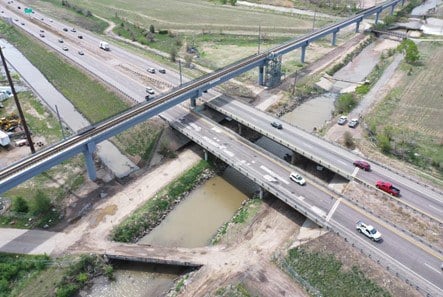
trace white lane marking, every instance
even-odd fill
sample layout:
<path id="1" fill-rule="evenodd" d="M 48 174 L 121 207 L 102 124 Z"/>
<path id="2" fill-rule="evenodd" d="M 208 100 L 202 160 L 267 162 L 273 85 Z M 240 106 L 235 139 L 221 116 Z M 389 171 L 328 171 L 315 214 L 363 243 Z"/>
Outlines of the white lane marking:
<path id="1" fill-rule="evenodd" d="M 195 130 L 198 132 L 201 130 L 201 127 L 194 123 L 190 123 L 190 126 Z"/>
<path id="2" fill-rule="evenodd" d="M 333 206 L 330 210 L 326 218 L 326 221 L 329 221 L 331 218 L 333 214 L 336 210 L 338 206 L 341 201 L 342 198 L 337 199 Z"/>
<path id="3" fill-rule="evenodd" d="M 235 155 L 233 152 L 226 150 L 223 151 L 230 157 L 234 157 Z"/>
<path id="4" fill-rule="evenodd" d="M 299 196 L 298 199 L 301 199 L 299 200 L 304 201 L 305 199 L 305 197 L 301 196 Z"/>
<path id="5" fill-rule="evenodd" d="M 355 167 L 354 172 L 353 170 L 352 176 L 355 177 L 359 170 L 359 167 Z"/>
<path id="6" fill-rule="evenodd" d="M 311 206 L 311 210 L 317 214 L 323 217 L 324 217 L 326 213 L 324 212 L 326 211 L 324 211 L 319 208 L 315 206 Z"/>
<path id="7" fill-rule="evenodd" d="M 442 272 L 437 269 L 433 267 L 426 263 L 424 263 L 425 265 L 426 266 L 431 269 L 440 274 L 442 274 L 440 273 Z"/>
<path id="8" fill-rule="evenodd" d="M 270 175 L 267 175 L 267 174 L 263 176 L 265 180 L 266 179 L 268 181 L 273 182 L 277 182 L 277 179 L 276 179 Z"/>
<path id="9" fill-rule="evenodd" d="M 432 205 L 428 204 L 428 206 L 438 211 L 438 212 L 442 212 L 442 209 L 436 207 Z"/>
<path id="10" fill-rule="evenodd" d="M 218 127 L 213 127 L 211 130 L 215 131 L 217 133 L 221 133 L 222 131 L 223 130 Z"/>
<path id="11" fill-rule="evenodd" d="M 262 165 L 259 167 L 262 169 L 267 173 L 273 177 L 288 185 L 289 183 L 289 182 L 279 176 L 271 170 L 266 167 Z"/>

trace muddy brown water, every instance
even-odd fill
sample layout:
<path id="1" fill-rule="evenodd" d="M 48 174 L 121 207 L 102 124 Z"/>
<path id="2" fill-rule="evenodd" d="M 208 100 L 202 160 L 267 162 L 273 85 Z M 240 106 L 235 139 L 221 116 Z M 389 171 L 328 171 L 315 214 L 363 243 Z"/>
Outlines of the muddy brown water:
<path id="1" fill-rule="evenodd" d="M 242 202 L 247 199 L 247 195 L 238 189 L 223 177 L 217 176 L 210 179 L 196 189 L 169 214 L 162 222 L 162 223 L 139 241 L 141 243 L 160 246 L 175 247 L 198 247 L 207 245 L 215 234 L 218 228 L 230 219 L 241 205 Z M 237 174 L 234 172 L 226 172 L 228 177 Z"/>

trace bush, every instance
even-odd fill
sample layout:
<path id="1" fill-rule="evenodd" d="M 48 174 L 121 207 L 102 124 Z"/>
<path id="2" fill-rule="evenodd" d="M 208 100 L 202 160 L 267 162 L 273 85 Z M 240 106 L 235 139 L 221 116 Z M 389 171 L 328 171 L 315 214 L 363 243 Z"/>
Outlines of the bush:
<path id="1" fill-rule="evenodd" d="M 383 133 L 379 134 L 377 134 L 377 141 L 378 145 L 383 152 L 386 153 L 390 153 L 391 149 L 392 149 L 391 145 L 390 140 L 387 134 Z"/>
<path id="2" fill-rule="evenodd" d="M 355 98 L 355 95 L 351 93 L 346 93 L 348 94 L 341 94 L 337 100 L 336 103 L 336 112 L 340 114 L 344 114 L 348 113 L 356 106 L 357 102 Z"/>
<path id="3" fill-rule="evenodd" d="M 22 213 L 26 213 L 29 211 L 29 207 L 27 202 L 23 197 L 19 196 L 18 196 L 14 198 L 12 202 L 12 210 L 16 212 Z"/>
<path id="4" fill-rule="evenodd" d="M 51 207 L 51 200 L 47 197 L 45 193 L 40 190 L 38 190 L 32 201 L 31 206 L 32 213 L 36 215 L 40 214 L 44 214 L 50 211 Z"/>
<path id="5" fill-rule="evenodd" d="M 149 32 L 154 33 L 155 33 L 155 29 L 154 25 L 151 24 L 149 28 Z"/>
<path id="6" fill-rule="evenodd" d="M 418 62 L 420 58 L 420 56 L 417 45 L 416 45 L 412 40 L 406 39 L 398 46 L 398 50 L 404 53 L 405 53 L 405 61 L 409 64 L 414 64 Z"/>
<path id="7" fill-rule="evenodd" d="M 344 143 L 347 148 L 354 149 L 355 147 L 355 143 L 352 134 L 348 131 L 346 131 L 343 135 L 344 139 Z"/>

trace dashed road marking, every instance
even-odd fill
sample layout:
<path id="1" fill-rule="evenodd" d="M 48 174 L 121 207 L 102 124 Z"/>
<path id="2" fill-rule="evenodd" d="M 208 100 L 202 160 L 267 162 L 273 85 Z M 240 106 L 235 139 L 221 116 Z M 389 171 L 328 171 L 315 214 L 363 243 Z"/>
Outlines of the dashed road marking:
<path id="1" fill-rule="evenodd" d="M 431 269 L 440 274 L 442 274 L 440 273 L 442 272 L 437 269 L 426 263 L 424 263 L 425 265 L 426 266 Z"/>
<path id="2" fill-rule="evenodd" d="M 359 170 L 359 167 L 355 167 L 355 168 L 352 174 L 352 177 L 355 177 Z"/>
<path id="3" fill-rule="evenodd" d="M 331 209 L 328 214 L 326 218 L 326 221 L 329 221 L 336 210 L 338 206 L 342 199 L 343 198 L 340 198 L 337 200 L 336 201 Z"/>

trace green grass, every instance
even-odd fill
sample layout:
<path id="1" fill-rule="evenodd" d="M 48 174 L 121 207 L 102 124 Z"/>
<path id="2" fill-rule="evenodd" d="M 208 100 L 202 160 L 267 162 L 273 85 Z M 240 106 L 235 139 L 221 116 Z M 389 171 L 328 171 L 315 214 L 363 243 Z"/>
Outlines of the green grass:
<path id="1" fill-rule="evenodd" d="M 227 31 L 257 31 L 259 23 L 264 28 L 270 29 L 276 32 L 283 32 L 290 33 L 299 28 L 308 28 L 312 27 L 312 22 L 311 17 L 306 19 L 302 16 L 293 17 L 292 15 L 251 9 L 238 6 L 223 6 L 206 1 L 196 0 L 161 0 L 139 1 L 134 0 L 122 1 L 96 0 L 97 1 L 77 0 L 73 0 L 68 2 L 90 10 L 95 14 L 110 19 L 116 15 L 138 24 L 147 28 L 152 24 L 159 29 L 190 30 L 219 32 L 220 30 Z"/>
<path id="2" fill-rule="evenodd" d="M 241 283 L 234 285 L 230 285 L 226 287 L 217 289 L 215 292 L 215 296 L 222 297 L 247 297 L 258 296 L 256 295 L 252 295 L 243 283 Z"/>
<path id="3" fill-rule="evenodd" d="M 13 291 L 17 292 L 21 288 L 32 278 L 35 277 L 38 272 L 45 269 L 50 261 L 48 256 L 21 255 L 0 253 L 0 297 L 9 297 Z"/>
<path id="4" fill-rule="evenodd" d="M 174 181 L 157 193 L 154 198 L 150 199 L 141 207 L 128 217 L 122 223 L 112 230 L 111 237 L 113 240 L 123 242 L 134 242 L 144 234 L 146 230 L 154 227 L 158 224 L 160 219 L 170 208 L 175 200 L 180 198 L 183 193 L 190 191 L 201 177 L 203 172 L 211 166 L 205 161 L 200 161 L 197 165 L 190 169 Z"/>
<path id="5" fill-rule="evenodd" d="M 128 104 L 126 104 L 114 94 L 79 70 L 69 64 L 56 53 L 43 47 L 40 42 L 34 40 L 10 25 L 0 22 L 0 35 L 16 46 L 44 75 L 61 93 L 71 101 L 78 111 L 80 111 L 90 122 L 94 123 L 107 118 L 120 112 L 128 108 Z"/>
<path id="6" fill-rule="evenodd" d="M 353 296 L 365 297 L 390 296 L 388 292 L 379 287 L 376 283 L 366 278 L 364 274 L 355 266 L 348 270 L 342 269 L 342 263 L 335 258 L 333 254 L 324 254 L 316 252 L 309 252 L 301 248 L 295 248 L 290 250 L 285 262 L 289 265 L 289 269 L 293 270 L 311 286 L 318 290 L 324 296 L 332 297 Z"/>
<path id="7" fill-rule="evenodd" d="M 89 15 L 87 10 L 82 7 L 70 8 L 61 5 L 62 1 L 60 0 L 47 0 L 39 1 L 25 0 L 23 2 L 34 8 L 35 8 L 49 16 L 56 18 L 69 23 L 75 26 L 80 27 L 89 31 L 95 32 L 101 34 L 109 25 L 105 20 L 100 19 L 93 15 Z M 69 3 L 73 3 L 73 1 L 68 0 Z"/>

